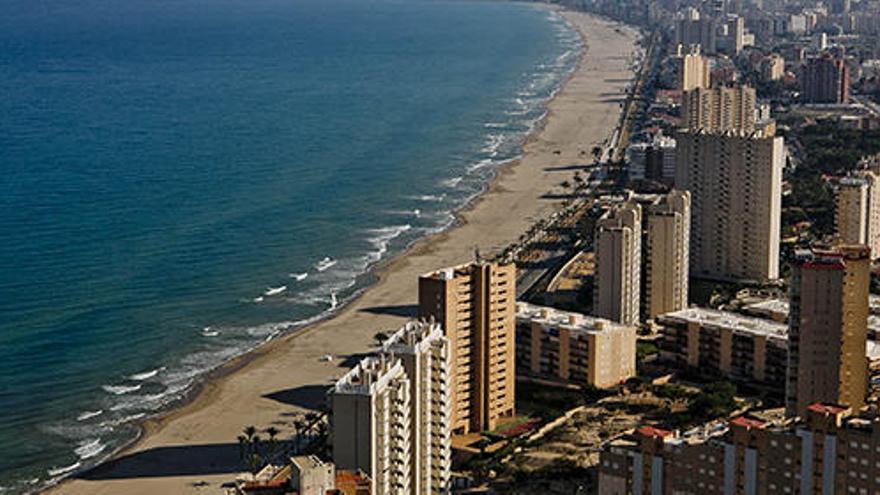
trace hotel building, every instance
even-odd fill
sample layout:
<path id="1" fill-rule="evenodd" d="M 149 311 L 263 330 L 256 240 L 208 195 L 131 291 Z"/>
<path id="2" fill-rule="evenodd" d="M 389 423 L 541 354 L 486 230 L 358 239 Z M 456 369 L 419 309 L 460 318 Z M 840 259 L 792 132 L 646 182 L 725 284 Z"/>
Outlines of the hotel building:
<path id="1" fill-rule="evenodd" d="M 519 375 L 539 378 L 584 386 L 604 388 L 614 386 L 625 381 L 636 374 L 635 348 L 636 344 L 636 327 L 618 324 L 607 320 L 520 302 L 517 306 L 517 338 L 516 349 L 517 371 Z"/>
<path id="2" fill-rule="evenodd" d="M 596 316 L 627 325 L 639 324 L 640 300 L 641 243 L 642 237 L 642 208 L 632 200 L 612 207 L 595 223 L 595 264 L 593 302 L 593 310 Z"/>
<path id="3" fill-rule="evenodd" d="M 867 363 L 865 359 L 869 308 L 870 262 L 869 249 L 863 246 L 840 246 L 828 251 L 799 251 L 793 264 L 790 283 L 789 352 L 786 393 L 786 412 L 791 415 L 801 414 L 809 404 L 819 401 L 847 405 L 858 411 L 864 404 L 867 391 Z"/>
<path id="4" fill-rule="evenodd" d="M 686 130 L 677 135 L 677 167 L 675 184 L 677 188 L 691 192 L 692 210 L 690 257 L 691 275 L 705 278 L 727 280 L 771 281 L 778 278 L 782 187 L 783 139 L 760 131 L 749 133 L 730 131 L 718 134 Z"/>
<path id="5" fill-rule="evenodd" d="M 720 87 L 712 88 L 704 87 L 684 92 L 682 96 L 682 127 L 693 130 L 700 130 L 712 133 L 718 133 L 728 131 L 736 131 L 749 133 L 755 130 L 756 118 L 756 94 L 754 88 L 745 85 L 733 87 Z"/>
<path id="6" fill-rule="evenodd" d="M 493 263 L 477 262 L 424 274 L 419 280 L 419 313 L 421 317 L 435 319 L 442 327 L 451 347 L 452 419 L 452 432 L 462 434 L 494 429 L 500 419 L 512 417 L 514 413 L 515 371 L 515 327 L 516 273 L 514 264 L 504 265 Z"/>
<path id="7" fill-rule="evenodd" d="M 880 422 L 876 416 L 853 416 L 850 408 L 831 404 L 815 403 L 807 407 L 802 420 L 774 420 L 742 415 L 726 423 L 711 424 L 683 433 L 646 426 L 608 444 L 600 455 L 598 495 L 789 495 L 876 494 L 880 488 Z"/>
<path id="8" fill-rule="evenodd" d="M 880 177 L 870 171 L 864 170 L 852 175 L 841 179 L 838 184 L 835 213 L 835 223 L 837 235 L 841 242 L 848 244 L 857 244 L 869 246 L 872 258 L 876 258 L 880 253 Z"/>
<path id="9" fill-rule="evenodd" d="M 448 493 L 451 474 L 451 428 L 450 345 L 439 325 L 425 322 L 409 322 L 386 341 L 379 357 L 367 358 L 337 383 L 332 395 L 332 441 L 335 464 L 342 469 L 361 469 L 373 479 L 373 493 L 417 494 L 428 493 Z"/>

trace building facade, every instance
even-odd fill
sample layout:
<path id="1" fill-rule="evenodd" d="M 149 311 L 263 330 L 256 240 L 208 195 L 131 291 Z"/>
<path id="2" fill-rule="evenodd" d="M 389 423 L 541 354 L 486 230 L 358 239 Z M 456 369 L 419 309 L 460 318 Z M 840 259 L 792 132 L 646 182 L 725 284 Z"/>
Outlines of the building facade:
<path id="1" fill-rule="evenodd" d="M 683 93 L 681 110 L 682 118 L 682 127 L 695 131 L 700 130 L 713 133 L 732 131 L 749 133 L 755 130 L 756 116 L 756 96 L 755 89 L 749 86 L 741 85 L 732 87 L 699 88 Z"/>
<path id="2" fill-rule="evenodd" d="M 847 405 L 857 410 L 864 405 L 867 391 L 867 363 L 865 359 L 869 308 L 870 256 L 868 248 L 861 246 L 840 246 L 828 251 L 805 251 L 797 253 L 792 269 L 790 285 L 789 336 L 789 352 L 786 393 L 786 412 L 791 415 L 801 414 L 809 404 L 819 401 Z"/>
<path id="3" fill-rule="evenodd" d="M 398 359 L 383 355 L 364 359 L 336 383 L 331 395 L 331 433 L 334 464 L 340 469 L 365 472 L 371 479 L 371 493 L 385 493 L 397 495 L 412 495 L 411 416 L 411 387 L 402 362 Z"/>
<path id="4" fill-rule="evenodd" d="M 641 283 L 640 278 L 641 264 L 642 208 L 634 201 L 627 201 L 608 210 L 595 224 L 595 269 L 594 276 L 593 309 L 596 316 L 627 325 L 635 325 L 639 323 Z"/>
<path id="5" fill-rule="evenodd" d="M 802 98 L 805 103 L 830 104 L 843 104 L 849 102 L 850 80 L 849 69 L 844 60 L 827 54 L 811 59 L 803 67 L 801 76 Z"/>
<path id="6" fill-rule="evenodd" d="M 691 275 L 707 278 L 733 280 L 771 281 L 778 278 L 782 187 L 782 171 L 784 162 L 782 138 L 763 132 L 745 133 L 730 131 L 723 133 L 684 130 L 677 135 L 677 164 L 675 184 L 677 188 L 691 192 L 692 209 L 690 263 Z"/>
<path id="7" fill-rule="evenodd" d="M 646 228 L 643 246 L 644 256 L 643 272 L 644 290 L 642 296 L 644 300 L 644 317 L 650 320 L 662 314 L 688 308 L 689 255 L 691 212 L 690 192 L 674 190 L 661 198 L 659 202 L 645 208 Z"/>
<path id="8" fill-rule="evenodd" d="M 604 388 L 614 386 L 625 381 L 636 374 L 636 327 L 621 325 L 607 320 L 520 302 L 517 306 L 517 371 L 519 375 L 533 377 L 585 386 Z"/>
<path id="9" fill-rule="evenodd" d="M 848 244 L 857 244 L 869 246 L 872 258 L 876 258 L 880 253 L 880 178 L 873 171 L 863 170 L 839 180 L 836 199 L 835 218 L 836 233 L 841 242 Z"/>
<path id="10" fill-rule="evenodd" d="M 452 417 L 452 432 L 462 434 L 494 428 L 500 419 L 514 416 L 515 370 L 515 329 L 516 271 L 514 265 L 476 262 L 425 274 L 419 278 L 419 313 L 421 317 L 435 319 L 442 327 L 451 347 Z"/>
<path id="11" fill-rule="evenodd" d="M 677 48 L 676 67 L 677 71 L 678 87 L 681 91 L 690 91 L 699 88 L 708 88 L 710 84 L 710 60 L 700 54 L 700 45 L 679 45 Z"/>
<path id="12" fill-rule="evenodd" d="M 876 416 L 853 416 L 850 408 L 831 404 L 816 403 L 807 408 L 803 420 L 778 420 L 747 416 L 738 417 L 726 423 L 716 423 L 680 434 L 647 425 L 606 446 L 600 456 L 598 494 L 603 495 L 793 495 L 873 494 L 880 490 L 880 422 Z"/>
<path id="13" fill-rule="evenodd" d="M 337 383 L 332 394 L 332 441 L 334 460 L 338 468 L 363 471 L 372 478 L 373 493 L 417 494 L 428 493 L 449 493 L 451 470 L 451 385 L 450 381 L 451 351 L 449 341 L 438 324 L 423 322 L 408 322 L 386 341 L 379 356 L 366 358 Z"/>
<path id="14" fill-rule="evenodd" d="M 659 346 L 661 359 L 680 368 L 689 368 L 722 375 L 733 380 L 762 386 L 782 394 L 785 388 L 788 357 L 787 327 L 782 323 L 744 316 L 734 313 L 702 308 L 691 308 L 659 316 L 657 321 L 660 326 Z"/>

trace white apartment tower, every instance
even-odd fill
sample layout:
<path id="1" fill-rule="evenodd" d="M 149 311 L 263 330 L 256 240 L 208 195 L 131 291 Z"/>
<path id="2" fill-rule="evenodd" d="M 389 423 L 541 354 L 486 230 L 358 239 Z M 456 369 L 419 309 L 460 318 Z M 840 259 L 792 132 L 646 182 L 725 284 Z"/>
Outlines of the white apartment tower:
<path id="1" fill-rule="evenodd" d="M 609 210 L 597 221 L 595 228 L 595 269 L 593 303 L 593 309 L 596 316 L 627 325 L 635 325 L 639 323 L 642 216 L 642 209 L 636 202 L 628 201 Z"/>
<path id="2" fill-rule="evenodd" d="M 411 396 L 411 386 L 402 362 L 398 359 L 382 355 L 364 359 L 334 385 L 331 402 L 332 412 L 331 431 L 334 462 L 339 469 L 361 470 L 371 477 L 371 492 L 398 495 L 412 495 Z"/>
<path id="3" fill-rule="evenodd" d="M 339 469 L 362 470 L 371 477 L 372 493 L 415 495 L 426 493 L 448 493 L 451 473 L 451 430 L 450 347 L 441 327 L 433 322 L 409 322 L 389 338 L 378 357 L 368 357 L 337 382 L 332 392 L 332 442 L 334 462 Z"/>
<path id="4" fill-rule="evenodd" d="M 734 131 L 719 133 L 685 130 L 677 136 L 677 164 L 675 184 L 677 188 L 691 192 L 692 210 L 690 257 L 690 270 L 692 275 L 725 280 L 771 281 L 778 278 L 782 185 L 783 139 L 761 131 L 750 132 Z"/>
<path id="5" fill-rule="evenodd" d="M 644 247 L 644 279 L 645 319 L 651 319 L 666 313 L 682 310 L 688 308 L 689 247 L 690 243 L 691 196 L 688 191 L 674 190 L 662 197 L 659 202 L 646 208 L 646 229 Z"/>
<path id="6" fill-rule="evenodd" d="M 442 327 L 438 324 L 419 322 L 409 322 L 389 338 L 383 346 L 383 351 L 400 359 L 410 382 L 411 414 L 411 441 L 413 494 L 428 493 L 448 493 L 451 475 L 451 434 L 452 410 L 450 369 L 451 365 L 451 352 L 449 340 L 445 338 Z"/>
<path id="7" fill-rule="evenodd" d="M 872 258 L 880 257 L 880 177 L 868 170 L 862 170 L 851 176 L 845 177 L 839 181 L 836 201 L 835 220 L 837 236 L 843 243 L 865 245 L 870 248 Z"/>

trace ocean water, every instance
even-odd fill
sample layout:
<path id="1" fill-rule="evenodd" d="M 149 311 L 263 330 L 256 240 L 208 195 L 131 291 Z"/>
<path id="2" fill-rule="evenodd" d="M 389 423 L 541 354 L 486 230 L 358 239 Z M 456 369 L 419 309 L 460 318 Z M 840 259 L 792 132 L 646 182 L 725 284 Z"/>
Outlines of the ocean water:
<path id="1" fill-rule="evenodd" d="M 0 0 L 0 261 L 0 491 L 25 492 L 96 463 L 133 437 L 137 420 L 169 406 L 209 370 L 283 332 L 293 331 L 342 304 L 371 282 L 369 269 L 421 237 L 449 226 L 454 212 L 481 191 L 497 165 L 516 156 L 524 137 L 542 116 L 544 104 L 576 62 L 580 39 L 557 14 L 530 4 L 429 0 Z"/>

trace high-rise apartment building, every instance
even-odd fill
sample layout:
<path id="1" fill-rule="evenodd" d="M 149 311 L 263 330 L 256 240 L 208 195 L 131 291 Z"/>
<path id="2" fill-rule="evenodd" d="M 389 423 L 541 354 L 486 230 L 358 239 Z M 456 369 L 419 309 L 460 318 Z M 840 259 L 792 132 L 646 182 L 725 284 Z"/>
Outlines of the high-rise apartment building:
<path id="1" fill-rule="evenodd" d="M 834 404 L 815 403 L 807 407 L 803 419 L 795 421 L 749 415 L 737 417 L 725 423 L 719 422 L 680 433 L 646 425 L 606 445 L 600 455 L 598 495 L 664 495 L 697 494 L 790 495 L 875 494 L 880 474 L 880 418 L 872 414 L 857 415 L 849 408 Z"/>
<path id="2" fill-rule="evenodd" d="M 682 127 L 692 130 L 702 130 L 706 132 L 716 133 L 733 130 L 739 132 L 751 132 L 755 130 L 756 112 L 755 113 L 756 97 L 755 89 L 748 86 L 701 88 L 685 92 L 682 97 Z"/>
<path id="3" fill-rule="evenodd" d="M 372 493 L 416 495 L 427 493 L 448 493 L 451 474 L 451 390 L 449 378 L 451 352 L 448 342 L 439 324 L 423 322 L 409 322 L 386 341 L 379 356 L 366 358 L 335 384 L 331 397 L 332 413 L 331 432 L 334 462 L 338 468 L 362 471 L 371 477 Z"/>
<path id="4" fill-rule="evenodd" d="M 658 202 L 645 208 L 645 234 L 643 246 L 644 264 L 643 276 L 644 290 L 642 296 L 644 300 L 644 318 L 652 319 L 662 314 L 683 309 L 688 306 L 689 250 L 690 243 L 691 197 L 689 192 L 674 190 L 666 195 L 660 197 Z"/>
<path id="5" fill-rule="evenodd" d="M 840 246 L 828 251 L 799 251 L 793 264 L 790 286 L 789 337 L 789 353 L 786 392 L 786 412 L 791 415 L 802 414 L 808 405 L 818 401 L 847 405 L 858 411 L 865 403 L 867 384 L 867 366 L 865 357 L 869 308 L 870 259 L 868 247 L 860 246 Z"/>
<path id="6" fill-rule="evenodd" d="M 868 246 L 871 250 L 872 259 L 880 256 L 880 177 L 868 170 L 862 170 L 839 181 L 836 199 L 835 220 L 837 237 L 845 244 L 859 244 Z"/>
<path id="7" fill-rule="evenodd" d="M 451 473 L 451 441 L 452 401 L 450 374 L 451 366 L 451 347 L 439 324 L 420 322 L 409 322 L 390 337 L 383 345 L 383 353 L 393 356 L 401 360 L 410 384 L 411 428 L 410 446 L 412 472 L 411 481 L 413 494 L 448 492 Z"/>
<path id="8" fill-rule="evenodd" d="M 402 362 L 398 359 L 383 355 L 364 359 L 335 384 L 331 399 L 332 416 L 331 421 L 331 433 L 334 462 L 339 469 L 360 470 L 370 476 L 372 493 L 385 493 L 397 495 L 408 495 L 412 494 L 411 417 L 411 387 Z"/>
<path id="9" fill-rule="evenodd" d="M 636 372 L 636 328 L 602 319 L 521 302 L 517 304 L 517 366 L 519 375 L 601 388 L 615 386 L 634 376 Z"/>
<path id="10" fill-rule="evenodd" d="M 840 104 L 849 102 L 850 78 L 849 69 L 844 60 L 827 53 L 821 56 L 810 59 L 803 68 L 801 74 L 802 98 L 804 102 L 809 103 Z"/>
<path id="11" fill-rule="evenodd" d="M 710 62 L 708 58 L 700 54 L 700 45 L 693 45 L 689 46 L 679 45 L 677 48 L 677 54 L 676 61 L 677 67 L 678 89 L 685 91 L 690 91 L 699 88 L 708 88 L 710 84 Z"/>
<path id="12" fill-rule="evenodd" d="M 640 206 L 632 200 L 610 208 L 595 224 L 595 265 L 593 299 L 593 312 L 597 316 L 626 325 L 635 325 L 639 323 L 642 220 L 642 211 Z"/>
<path id="13" fill-rule="evenodd" d="M 690 274 L 708 278 L 738 280 L 768 281 L 778 279 L 782 187 L 783 139 L 761 131 L 751 133 L 731 131 L 720 133 L 686 130 L 679 133 L 676 139 L 677 163 L 675 186 L 691 193 L 692 211 L 690 257 Z"/>
<path id="14" fill-rule="evenodd" d="M 679 15 L 675 22 L 675 36 L 674 41 L 676 45 L 692 46 L 693 45 L 700 45 L 701 52 L 705 54 L 714 54 L 716 49 L 716 24 L 714 20 L 710 18 L 701 16 L 699 12 L 692 8 L 689 8 Z"/>
<path id="15" fill-rule="evenodd" d="M 716 36 L 716 50 L 732 56 L 738 55 L 744 49 L 746 33 L 744 19 L 736 14 L 729 14 L 722 19 L 717 24 L 719 33 Z"/>
<path id="16" fill-rule="evenodd" d="M 500 419 L 513 416 L 515 385 L 515 328 L 516 272 L 514 264 L 504 265 L 493 263 L 476 262 L 425 274 L 419 278 L 419 315 L 426 318 L 432 317 L 441 324 L 452 348 L 452 430 L 456 433 L 477 432 L 494 428 Z"/>

